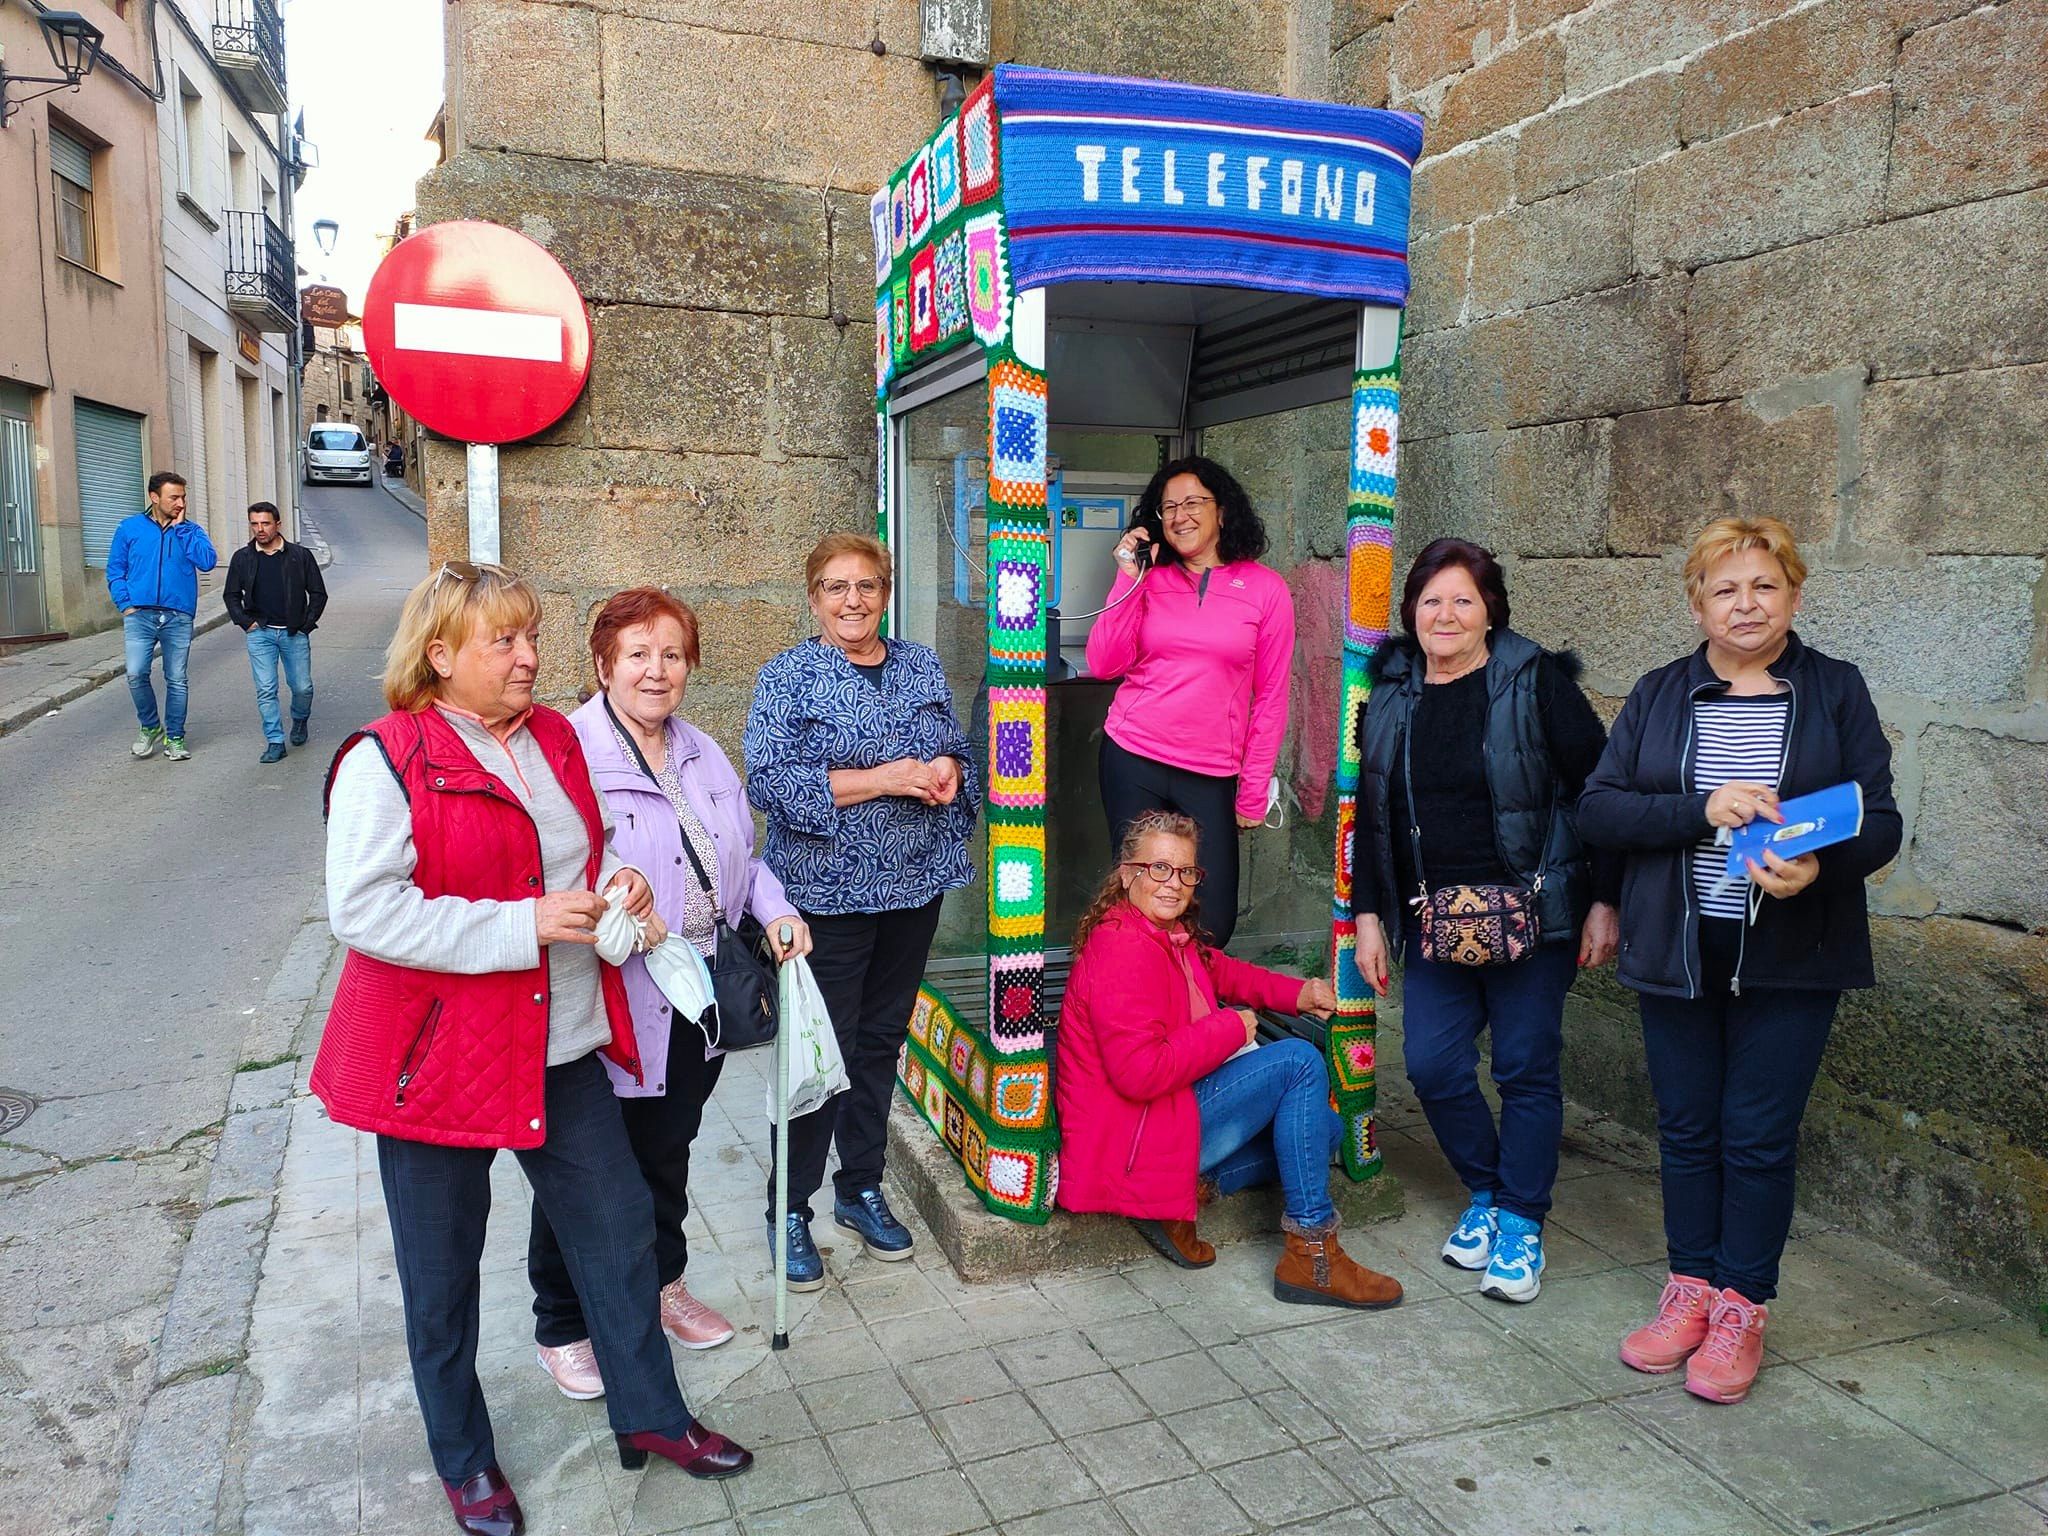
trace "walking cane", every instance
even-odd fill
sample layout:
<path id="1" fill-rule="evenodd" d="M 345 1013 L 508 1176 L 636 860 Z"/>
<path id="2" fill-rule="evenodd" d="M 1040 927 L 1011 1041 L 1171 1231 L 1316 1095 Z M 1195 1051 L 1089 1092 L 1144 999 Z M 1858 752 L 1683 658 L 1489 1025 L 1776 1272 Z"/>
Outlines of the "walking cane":
<path id="1" fill-rule="evenodd" d="M 787 1070 L 788 1035 L 787 1022 L 792 1015 L 787 963 L 779 969 L 781 1019 L 776 1032 L 774 1065 L 777 1105 L 775 1159 L 775 1220 L 774 1261 L 776 1268 L 774 1294 L 774 1330 L 771 1342 L 771 1351 L 784 1351 L 790 1346 L 787 1331 L 787 1271 L 786 1267 L 788 1188 L 788 1093 Z M 785 955 L 794 941 L 793 930 L 785 924 L 777 933 Z"/>

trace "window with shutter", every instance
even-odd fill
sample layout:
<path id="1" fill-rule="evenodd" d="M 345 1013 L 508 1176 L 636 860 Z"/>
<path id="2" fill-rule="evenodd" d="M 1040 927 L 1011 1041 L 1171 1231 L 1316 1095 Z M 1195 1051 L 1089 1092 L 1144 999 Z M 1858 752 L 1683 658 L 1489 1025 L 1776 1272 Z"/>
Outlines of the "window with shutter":
<path id="1" fill-rule="evenodd" d="M 53 126 L 50 131 L 57 253 L 67 260 L 96 271 L 99 267 L 94 212 L 94 152 L 90 146 Z"/>

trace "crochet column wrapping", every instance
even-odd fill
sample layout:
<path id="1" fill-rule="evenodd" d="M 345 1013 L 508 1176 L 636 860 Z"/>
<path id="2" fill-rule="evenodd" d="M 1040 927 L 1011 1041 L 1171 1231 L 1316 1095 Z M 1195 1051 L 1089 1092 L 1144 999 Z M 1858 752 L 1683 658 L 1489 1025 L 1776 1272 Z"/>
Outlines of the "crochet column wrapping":
<path id="1" fill-rule="evenodd" d="M 1357 924 L 1352 912 L 1352 849 L 1360 772 L 1358 731 L 1370 689 L 1366 665 L 1388 635 L 1391 611 L 1400 361 L 1398 345 L 1394 359 L 1384 368 L 1358 371 L 1354 376 L 1347 531 L 1347 580 L 1339 750 L 1337 762 L 1338 816 L 1332 926 L 1332 973 L 1339 1002 L 1327 1035 L 1327 1056 L 1334 1103 L 1344 1123 L 1343 1159 L 1347 1174 L 1359 1181 L 1378 1172 L 1382 1162 L 1376 1133 L 1376 1017 L 1373 994 L 1357 964 Z"/>

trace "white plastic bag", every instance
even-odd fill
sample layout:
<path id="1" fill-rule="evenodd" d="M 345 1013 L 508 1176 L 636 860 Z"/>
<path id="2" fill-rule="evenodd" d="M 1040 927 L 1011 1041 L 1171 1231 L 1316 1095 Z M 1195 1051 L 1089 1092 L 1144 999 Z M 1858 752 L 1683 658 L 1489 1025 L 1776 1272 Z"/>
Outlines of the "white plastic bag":
<path id="1" fill-rule="evenodd" d="M 789 1117 L 801 1116 L 823 1106 L 832 1095 L 850 1086 L 829 1013 L 806 961 L 799 956 L 781 965 L 780 1027 L 786 1044 L 779 1053 L 784 1064 L 783 1109 Z M 778 1118 L 776 1085 L 770 1081 L 767 1109 L 771 1121 Z"/>
<path id="2" fill-rule="evenodd" d="M 672 933 L 647 953 L 645 959 L 649 976 L 673 1007 L 675 1021 L 693 1024 L 703 1031 L 705 1018 L 715 1009 L 715 995 L 708 968 L 694 945 L 678 935 Z M 707 1047 L 715 1045 L 707 1031 Z"/>

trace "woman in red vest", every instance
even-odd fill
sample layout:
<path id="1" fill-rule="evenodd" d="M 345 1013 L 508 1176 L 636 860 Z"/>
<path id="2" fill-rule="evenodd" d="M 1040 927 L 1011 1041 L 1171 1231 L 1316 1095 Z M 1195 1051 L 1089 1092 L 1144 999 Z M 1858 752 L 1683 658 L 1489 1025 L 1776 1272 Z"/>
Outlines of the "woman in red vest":
<path id="1" fill-rule="evenodd" d="M 327 874 L 331 929 L 349 950 L 310 1084 L 334 1121 L 374 1134 L 404 1301 L 413 1374 L 433 1458 L 461 1530 L 480 1536 L 517 1536 L 524 1517 L 498 1463 L 476 1368 L 480 1278 L 493 1161 L 499 1148 L 513 1149 L 553 1227 L 588 1313 L 622 1465 L 638 1468 L 651 1450 L 699 1478 L 734 1475 L 752 1464 L 750 1453 L 694 1420 L 681 1397 L 659 1321 L 652 1206 L 599 1055 L 637 1076 L 641 1072 L 622 978 L 594 950 L 603 891 L 618 887 L 654 942 L 663 935 L 646 880 L 610 851 L 612 827 L 573 728 L 561 714 L 533 704 L 540 604 L 529 584 L 500 566 L 451 561 L 410 593 L 388 649 L 383 691 L 393 711 L 348 739 L 329 773 Z"/>

